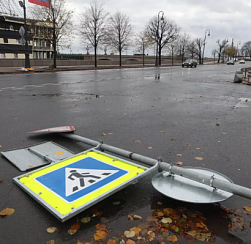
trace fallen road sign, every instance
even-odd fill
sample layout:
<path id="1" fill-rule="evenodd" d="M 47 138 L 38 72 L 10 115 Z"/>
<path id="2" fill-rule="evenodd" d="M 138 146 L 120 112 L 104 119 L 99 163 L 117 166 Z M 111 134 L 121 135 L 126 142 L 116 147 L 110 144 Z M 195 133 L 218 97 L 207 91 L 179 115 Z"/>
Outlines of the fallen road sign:
<path id="1" fill-rule="evenodd" d="M 50 133 L 67 132 L 71 132 L 75 131 L 75 130 L 74 126 L 59 126 L 61 127 L 56 127 L 43 129 L 30 132 L 27 133 L 45 133 L 43 132 Z"/>
<path id="2" fill-rule="evenodd" d="M 107 197 L 156 169 L 157 165 L 149 168 L 129 162 L 93 149 L 88 151 L 84 152 L 62 161 L 31 172 L 27 174 L 14 178 L 14 182 L 16 183 L 54 215 L 63 222 Z"/>

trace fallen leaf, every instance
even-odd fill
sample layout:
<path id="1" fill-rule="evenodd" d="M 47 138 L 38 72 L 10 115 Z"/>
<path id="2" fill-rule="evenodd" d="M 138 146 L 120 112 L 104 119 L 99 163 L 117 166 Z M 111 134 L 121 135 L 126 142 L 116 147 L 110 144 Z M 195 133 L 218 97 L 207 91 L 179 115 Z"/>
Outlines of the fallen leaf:
<path id="1" fill-rule="evenodd" d="M 216 123 L 216 126 L 220 126 L 220 124 L 218 123 Z"/>
<path id="2" fill-rule="evenodd" d="M 95 228 L 97 230 L 106 230 L 107 228 L 107 227 L 104 223 L 100 223 L 96 225 Z"/>
<path id="3" fill-rule="evenodd" d="M 83 223 L 87 223 L 90 222 L 91 218 L 89 217 L 85 217 L 81 219 L 82 224 Z"/>
<path id="4" fill-rule="evenodd" d="M 155 237 L 155 233 L 152 231 L 148 231 L 147 233 L 148 235 L 147 240 L 151 242 L 152 241 L 153 241 Z"/>
<path id="5" fill-rule="evenodd" d="M 112 135 L 114 133 L 108 133 L 108 135 Z"/>
<path id="6" fill-rule="evenodd" d="M 178 165 L 183 165 L 183 162 L 174 162 Z"/>
<path id="7" fill-rule="evenodd" d="M 57 227 L 49 227 L 48 229 L 47 227 L 47 232 L 50 233 L 54 233 L 57 229 Z"/>
<path id="8" fill-rule="evenodd" d="M 106 134 L 104 133 L 101 134 L 104 136 L 106 136 Z"/>
<path id="9" fill-rule="evenodd" d="M 195 157 L 196 160 L 203 160 L 203 157 Z"/>
<path id="10" fill-rule="evenodd" d="M 138 140 L 134 140 L 135 143 L 140 143 L 142 141 Z"/>
<path id="11" fill-rule="evenodd" d="M 152 149 L 152 147 L 148 147 L 148 149 Z"/>
<path id="12" fill-rule="evenodd" d="M 135 241 L 134 241 L 130 239 L 129 239 L 124 243 L 127 244 L 136 244 Z"/>
<path id="13" fill-rule="evenodd" d="M 78 231 L 75 229 L 69 229 L 68 232 L 68 234 L 73 235 Z"/>
<path id="14" fill-rule="evenodd" d="M 45 243 L 47 244 L 54 244 L 55 242 L 55 240 L 50 240 Z"/>
<path id="15" fill-rule="evenodd" d="M 248 102 L 248 99 L 246 99 L 245 102 Z"/>
<path id="16" fill-rule="evenodd" d="M 160 217 L 164 216 L 164 213 L 162 212 L 157 212 L 157 216 Z"/>
<path id="17" fill-rule="evenodd" d="M 174 138 L 170 138 L 171 141 L 176 140 Z"/>
<path id="18" fill-rule="evenodd" d="M 160 202 L 157 202 L 158 205 L 162 205 L 162 202 L 158 201 Z"/>
<path id="19" fill-rule="evenodd" d="M 170 218 L 162 218 L 161 222 L 164 223 L 172 223 L 172 219 Z"/>
<path id="20" fill-rule="evenodd" d="M 107 244 L 116 244 L 116 240 L 110 239 L 107 241 Z"/>
<path id="21" fill-rule="evenodd" d="M 11 208 L 7 208 L 5 209 L 0 212 L 0 216 L 7 216 L 12 215 L 15 211 L 15 210 Z"/>
<path id="22" fill-rule="evenodd" d="M 107 231 L 103 230 L 97 230 L 95 234 L 94 235 L 94 240 L 96 241 L 100 240 L 104 240 L 105 239 L 107 235 Z"/>
<path id="23" fill-rule="evenodd" d="M 180 157 L 183 155 L 181 154 L 175 154 Z"/>
<path id="24" fill-rule="evenodd" d="M 178 240 L 177 236 L 175 235 L 171 235 L 173 236 L 168 236 L 167 239 L 168 241 L 173 242 L 177 242 Z"/>
<path id="25" fill-rule="evenodd" d="M 134 232 L 136 231 L 125 231 L 124 234 L 127 238 L 130 238 L 134 237 L 136 233 Z"/>
<path id="26" fill-rule="evenodd" d="M 130 229 L 130 231 L 134 231 L 136 236 L 138 237 L 140 232 L 141 232 L 141 228 L 137 227 L 134 227 Z"/>
<path id="27" fill-rule="evenodd" d="M 251 207 L 249 206 L 243 206 L 244 209 L 249 213 L 251 213 Z"/>
<path id="28" fill-rule="evenodd" d="M 2 181 L 4 180 L 0 180 L 0 183 L 4 182 Z"/>
<path id="29" fill-rule="evenodd" d="M 188 145 L 186 146 L 191 147 L 193 146 L 188 144 Z"/>
<path id="30" fill-rule="evenodd" d="M 133 220 L 134 218 L 130 215 L 128 215 L 128 219 Z"/>
<path id="31" fill-rule="evenodd" d="M 222 132 L 222 134 L 228 134 L 226 132 Z"/>
<path id="32" fill-rule="evenodd" d="M 0 145 L 1 148 L 3 146 L 1 145 Z"/>
<path id="33" fill-rule="evenodd" d="M 198 150 L 200 150 L 200 148 L 195 148 Z"/>
<path id="34" fill-rule="evenodd" d="M 92 210 L 93 216 L 92 217 L 100 216 L 102 213 L 102 211 L 99 211 L 95 209 Z"/>
<path id="35" fill-rule="evenodd" d="M 142 217 L 138 215 L 133 215 L 133 217 L 135 220 L 140 219 L 142 219 Z"/>

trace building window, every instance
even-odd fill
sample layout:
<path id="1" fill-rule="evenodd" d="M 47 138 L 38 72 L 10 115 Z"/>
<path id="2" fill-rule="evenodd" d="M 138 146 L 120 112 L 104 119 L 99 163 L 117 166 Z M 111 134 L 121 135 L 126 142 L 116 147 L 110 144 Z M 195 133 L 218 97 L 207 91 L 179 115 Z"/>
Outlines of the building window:
<path id="1" fill-rule="evenodd" d="M 5 58 L 5 53 L 1 53 L 1 58 Z"/>
<path id="2" fill-rule="evenodd" d="M 10 30 L 13 30 L 13 25 L 10 25 Z"/>
<path id="3" fill-rule="evenodd" d="M 4 37 L 4 43 L 8 43 L 8 38 Z"/>
<path id="4" fill-rule="evenodd" d="M 16 53 L 14 53 L 14 58 L 18 58 L 18 54 Z"/>

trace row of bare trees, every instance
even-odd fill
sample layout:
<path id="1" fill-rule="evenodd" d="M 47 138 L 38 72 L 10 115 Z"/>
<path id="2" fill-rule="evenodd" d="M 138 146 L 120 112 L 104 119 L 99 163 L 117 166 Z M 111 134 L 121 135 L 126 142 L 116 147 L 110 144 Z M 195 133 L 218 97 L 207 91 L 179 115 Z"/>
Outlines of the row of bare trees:
<path id="1" fill-rule="evenodd" d="M 121 59 L 122 53 L 130 47 L 135 47 L 135 52 L 143 54 L 143 66 L 145 63 L 144 57 L 147 49 L 152 48 L 156 50 L 156 65 L 161 65 L 161 57 L 164 52 L 172 57 L 172 64 L 174 64 L 174 57 L 178 55 L 183 62 L 185 57 L 198 58 L 200 65 L 203 61 L 203 48 L 205 48 L 205 40 L 202 38 L 191 39 L 188 33 L 181 32 L 181 28 L 172 20 L 169 19 L 163 15 L 160 21 L 159 16 L 155 16 L 150 19 L 143 30 L 138 33 L 134 33 L 130 20 L 126 13 L 119 11 L 112 15 L 107 12 L 104 4 L 94 0 L 85 8 L 79 18 L 79 23 L 76 25 L 73 24 L 73 17 L 74 11 L 67 6 L 66 0 L 49 0 L 51 7 L 48 8 L 35 5 L 32 10 L 33 19 L 34 25 L 39 26 L 44 30 L 42 34 L 45 39 L 50 42 L 53 48 L 54 66 L 56 69 L 56 61 L 58 46 L 69 47 L 72 41 L 72 37 L 77 34 L 80 38 L 82 44 L 93 47 L 95 59 L 95 67 L 97 67 L 97 54 L 99 49 L 106 52 L 109 48 L 119 53 L 119 65 L 121 66 L 122 61 Z M 218 48 L 212 51 L 213 56 L 218 58 L 218 63 L 222 59 L 224 63 L 224 55 L 233 56 L 237 53 L 235 47 L 227 45 L 227 40 L 217 40 Z M 243 45 L 242 51 L 251 55 L 251 41 Z"/>
<path id="2" fill-rule="evenodd" d="M 174 61 L 174 56 L 179 55 L 183 61 L 186 56 L 197 57 L 201 63 L 202 53 L 202 48 L 204 44 L 202 39 L 191 40 L 190 36 L 186 33 L 181 33 L 181 28 L 173 21 L 162 15 L 161 22 L 156 15 L 150 19 L 143 30 L 138 33 L 134 33 L 129 17 L 125 13 L 118 11 L 112 15 L 105 10 L 104 4 L 94 0 L 88 5 L 80 16 L 78 25 L 73 25 L 73 10 L 68 8 L 66 0 L 49 0 L 52 7 L 48 8 L 35 5 L 32 10 L 34 25 L 39 25 L 44 32 L 42 34 L 46 40 L 49 40 L 53 48 L 54 64 L 56 68 L 56 61 L 57 51 L 59 46 L 69 47 L 73 36 L 77 33 L 81 39 L 81 43 L 92 47 L 94 51 L 95 61 L 95 68 L 97 65 L 97 58 L 98 48 L 105 51 L 109 48 L 119 53 L 119 64 L 121 67 L 121 59 L 122 53 L 130 47 L 135 47 L 135 52 L 141 53 L 144 57 L 147 49 L 153 48 L 157 51 L 156 56 L 156 64 L 161 66 L 161 57 L 162 53 L 166 53 L 172 56 L 172 64 Z"/>

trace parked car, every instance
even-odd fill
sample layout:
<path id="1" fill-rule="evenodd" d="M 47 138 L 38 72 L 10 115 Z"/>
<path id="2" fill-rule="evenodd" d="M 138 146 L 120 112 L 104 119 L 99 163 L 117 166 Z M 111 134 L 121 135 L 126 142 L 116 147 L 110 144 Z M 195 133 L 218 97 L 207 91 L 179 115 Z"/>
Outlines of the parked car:
<path id="1" fill-rule="evenodd" d="M 235 63 L 236 62 L 232 59 L 231 59 L 227 61 L 227 65 L 234 65 Z"/>
<path id="2" fill-rule="evenodd" d="M 189 67 L 194 67 L 192 66 L 197 67 L 197 60 L 195 59 L 188 59 L 182 63 L 182 67 L 186 67 L 184 66 Z"/>
<path id="3" fill-rule="evenodd" d="M 239 61 L 239 64 L 245 64 L 245 59 L 244 61 L 243 59 Z"/>

